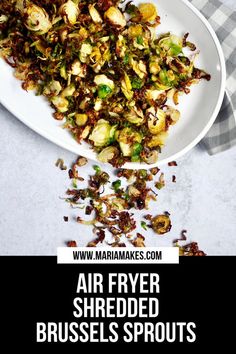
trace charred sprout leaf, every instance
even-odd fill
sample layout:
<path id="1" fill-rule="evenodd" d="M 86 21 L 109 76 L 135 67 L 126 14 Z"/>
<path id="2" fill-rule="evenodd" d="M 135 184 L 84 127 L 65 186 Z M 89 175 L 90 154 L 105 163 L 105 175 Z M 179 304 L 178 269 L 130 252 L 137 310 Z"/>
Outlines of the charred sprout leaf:
<path id="1" fill-rule="evenodd" d="M 97 179 L 96 179 L 99 184 L 99 185 L 103 185 L 109 182 L 110 177 L 108 173 L 104 172 L 100 171 L 102 172 L 97 173 Z"/>

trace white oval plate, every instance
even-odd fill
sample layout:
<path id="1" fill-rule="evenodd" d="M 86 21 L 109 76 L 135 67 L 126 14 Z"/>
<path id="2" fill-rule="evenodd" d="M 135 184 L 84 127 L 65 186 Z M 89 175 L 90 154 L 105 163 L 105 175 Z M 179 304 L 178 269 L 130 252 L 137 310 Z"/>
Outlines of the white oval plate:
<path id="1" fill-rule="evenodd" d="M 171 127 L 169 136 L 167 140 L 166 145 L 159 157 L 158 165 L 164 164 L 178 158 L 195 146 L 206 134 L 214 122 L 219 112 L 224 96 L 226 77 L 226 73 L 224 57 L 220 44 L 213 30 L 206 19 L 186 0 L 150 0 L 157 5 L 159 14 L 161 18 L 161 24 L 156 31 L 159 33 L 165 33 L 170 31 L 178 35 L 182 35 L 188 32 L 190 33 L 190 41 L 196 44 L 200 52 L 195 65 L 211 74 L 212 78 L 210 82 L 203 81 L 199 84 L 191 88 L 191 93 L 187 96 L 181 97 L 178 108 L 181 113 L 181 120 L 173 127 Z M 0 102 L 12 113 L 24 123 L 35 131 L 58 145 L 79 155 L 82 155 L 90 159 L 96 160 L 96 155 L 87 144 L 78 144 L 73 138 L 69 132 L 61 128 L 62 124 L 52 117 L 52 110 L 44 97 L 36 97 L 33 92 L 28 93 L 21 88 L 21 82 L 14 78 L 12 69 L 2 60 L 0 60 Z M 124 167 L 137 169 L 146 166 L 138 163 L 127 163 Z M 134 1 L 134 3 L 145 2 L 145 0 L 141 1 Z"/>

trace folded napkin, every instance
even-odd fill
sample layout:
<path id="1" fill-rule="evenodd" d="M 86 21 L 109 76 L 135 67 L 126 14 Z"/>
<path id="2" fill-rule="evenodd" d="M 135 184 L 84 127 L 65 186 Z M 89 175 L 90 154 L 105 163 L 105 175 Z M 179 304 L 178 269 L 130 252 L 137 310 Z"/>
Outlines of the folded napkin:
<path id="1" fill-rule="evenodd" d="M 201 143 L 204 145 L 210 155 L 222 152 L 236 145 L 236 12 L 230 9 L 219 0 L 189 0 L 209 21 L 216 33 L 221 43 L 226 60 L 227 76 L 226 92 L 221 110 L 215 122 L 210 130 Z"/>

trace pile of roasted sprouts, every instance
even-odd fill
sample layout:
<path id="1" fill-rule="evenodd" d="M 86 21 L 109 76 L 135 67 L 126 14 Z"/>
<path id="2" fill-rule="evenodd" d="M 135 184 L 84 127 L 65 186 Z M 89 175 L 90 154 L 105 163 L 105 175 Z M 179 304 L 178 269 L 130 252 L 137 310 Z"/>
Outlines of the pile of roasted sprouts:
<path id="1" fill-rule="evenodd" d="M 158 194 L 161 189 L 164 188 L 166 183 L 164 174 L 157 168 L 137 170 L 118 169 L 114 171 L 115 178 L 103 170 L 98 165 L 93 166 L 95 172 L 90 175 L 87 181 L 81 175 L 85 169 L 87 174 L 87 167 L 81 168 L 87 164 L 87 160 L 83 157 L 79 157 L 68 172 L 70 178 L 72 182 L 72 187 L 67 190 L 65 199 L 76 211 L 76 221 L 80 224 L 87 225 L 94 234 L 94 239 L 87 244 L 88 247 L 96 247 L 100 245 L 115 247 L 126 247 L 127 243 L 137 247 L 145 247 L 145 234 L 152 230 L 157 236 L 161 237 L 170 232 L 172 225 L 169 211 L 153 215 L 149 214 L 149 203 L 158 201 Z M 180 255 L 191 256 L 203 256 L 206 254 L 198 248 L 198 244 L 194 242 L 186 244 L 186 231 L 182 231 L 181 236 L 173 241 L 174 247 L 179 247 Z M 56 164 L 61 170 L 65 170 L 64 160 L 59 159 Z M 68 241 L 68 247 L 77 247 L 77 241 Z M 177 166 L 176 162 L 171 162 L 168 166 Z M 64 215 L 64 221 L 68 222 L 70 218 Z M 136 213 L 141 210 L 143 215 L 141 216 Z M 141 227 L 142 233 L 136 231 Z"/>
<path id="2" fill-rule="evenodd" d="M 197 83 L 202 79 L 210 80 L 210 75 L 194 66 L 194 61 L 197 53 L 195 45 L 188 41 L 188 33 L 181 37 L 168 33 L 156 36 L 156 27 L 161 24 L 156 7 L 150 3 L 143 3 L 136 7 L 133 3 L 114 0 L 53 0 L 6 0 L 0 2 L 0 54 L 15 70 L 15 76 L 23 81 L 22 86 L 25 90 L 35 90 L 38 95 L 44 95 L 55 110 L 54 118 L 64 121 L 64 127 L 69 129 L 78 142 L 87 141 L 97 153 L 99 160 L 104 163 L 108 162 L 118 168 L 128 161 L 152 164 L 156 162 L 167 137 L 169 128 L 179 120 L 180 112 L 168 103 L 172 100 L 174 105 L 178 104 L 180 94 L 188 94 L 192 85 Z"/>

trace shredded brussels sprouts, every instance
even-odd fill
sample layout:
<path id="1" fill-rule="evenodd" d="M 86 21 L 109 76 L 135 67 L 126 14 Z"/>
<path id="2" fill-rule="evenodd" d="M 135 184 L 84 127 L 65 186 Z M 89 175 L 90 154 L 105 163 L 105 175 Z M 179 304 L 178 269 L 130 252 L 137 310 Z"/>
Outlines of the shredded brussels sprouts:
<path id="1" fill-rule="evenodd" d="M 180 94 L 188 94 L 192 85 L 197 83 L 202 79 L 210 80 L 210 75 L 194 66 L 196 46 L 188 40 L 188 33 L 183 37 L 168 32 L 158 36 L 152 30 L 161 24 L 157 9 L 152 3 L 143 3 L 137 6 L 130 1 L 110 0 L 52 0 L 6 0 L 0 2 L 0 54 L 15 70 L 15 76 L 23 81 L 22 86 L 25 90 L 36 90 L 37 95 L 45 95 L 55 110 L 54 119 L 64 120 L 63 127 L 68 128 L 79 143 L 83 140 L 90 144 L 97 153 L 99 161 L 111 163 L 115 167 L 122 166 L 126 161 L 141 162 L 149 164 L 155 163 L 167 139 L 169 128 L 180 119 L 180 112 L 172 106 L 179 104 Z"/>

